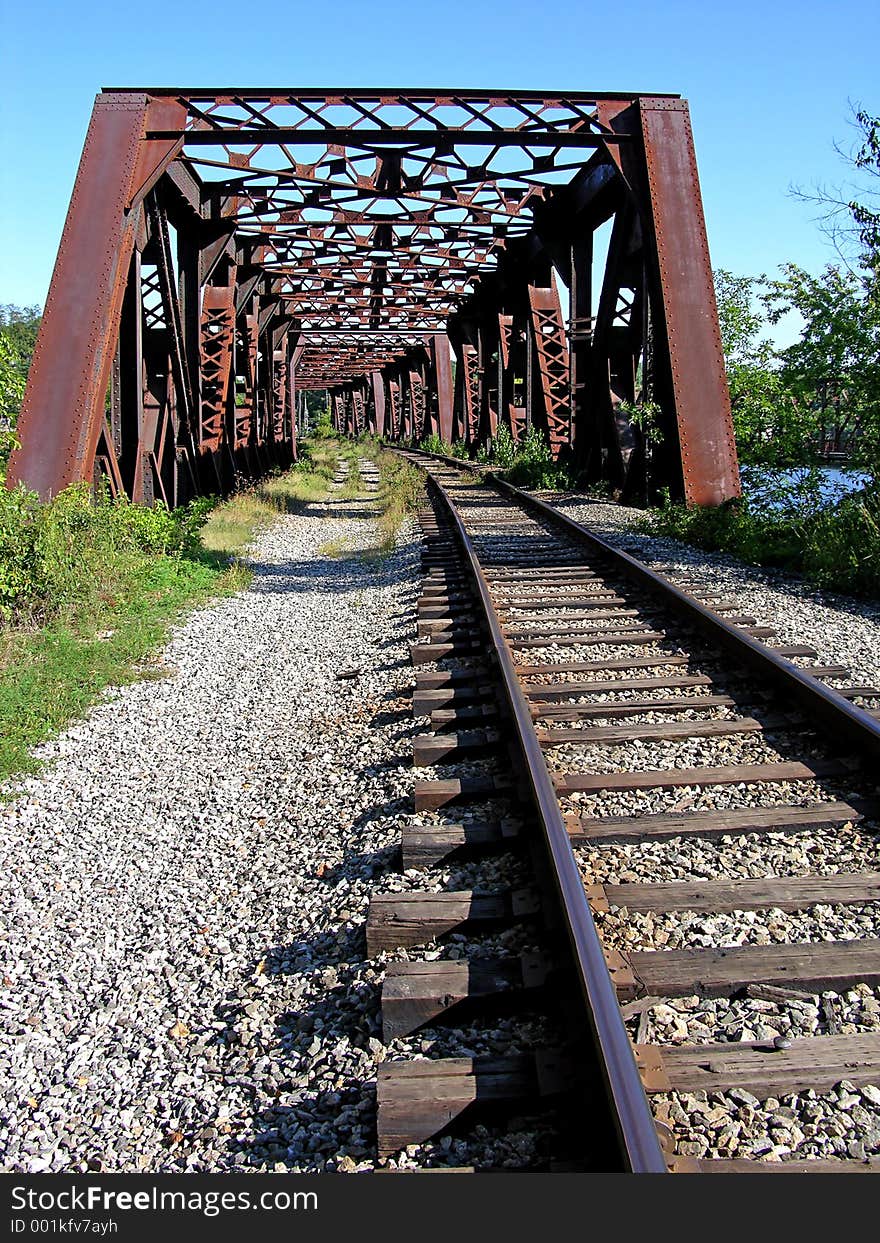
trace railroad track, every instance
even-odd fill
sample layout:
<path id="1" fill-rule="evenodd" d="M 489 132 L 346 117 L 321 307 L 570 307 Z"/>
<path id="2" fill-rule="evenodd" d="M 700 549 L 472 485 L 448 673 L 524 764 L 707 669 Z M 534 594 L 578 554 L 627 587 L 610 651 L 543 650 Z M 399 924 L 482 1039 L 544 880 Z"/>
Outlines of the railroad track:
<path id="1" fill-rule="evenodd" d="M 421 767 L 466 764 L 465 775 L 416 783 L 416 809 L 509 797 L 535 829 L 540 906 L 562 988 L 583 1005 L 569 1044 L 517 1065 L 390 1061 L 381 1070 L 379 1088 L 379 1151 L 419 1142 L 482 1100 L 545 1092 L 589 1101 L 602 1142 L 582 1158 L 588 1167 L 652 1171 L 865 1171 L 880 1168 L 880 856 L 874 831 L 879 821 L 880 688 L 852 684 L 845 667 L 822 663 L 807 646 L 773 645 L 774 631 L 741 612 L 736 600 L 690 594 L 544 504 L 499 481 L 481 483 L 455 463 L 409 454 L 430 473 L 433 513 L 423 520 L 429 547 L 420 608 L 413 715 L 430 717 L 431 732 L 415 739 L 414 762 Z M 437 962 L 390 972 L 382 1011 L 410 1026 L 440 1020 L 470 998 L 529 991 L 528 965 Z M 516 917 L 517 895 L 423 894 L 376 899 L 367 929 L 376 949 L 390 928 L 408 927 L 409 945 L 485 920 Z M 457 850 L 492 849 L 505 835 L 504 822 L 413 828 L 404 838 L 404 865 L 425 867 Z M 495 754 L 513 759 L 481 775 L 479 757 Z"/>

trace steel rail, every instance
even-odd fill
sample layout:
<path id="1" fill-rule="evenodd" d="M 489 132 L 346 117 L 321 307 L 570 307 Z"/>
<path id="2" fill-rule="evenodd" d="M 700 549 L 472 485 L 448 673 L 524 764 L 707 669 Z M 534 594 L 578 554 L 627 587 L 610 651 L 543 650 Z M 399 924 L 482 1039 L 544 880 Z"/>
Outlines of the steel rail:
<path id="1" fill-rule="evenodd" d="M 532 790 L 562 907 L 578 980 L 583 993 L 603 1075 L 612 1104 L 623 1157 L 629 1171 L 636 1173 L 664 1173 L 668 1170 L 648 1100 L 643 1087 L 607 965 L 557 799 L 502 627 L 492 600 L 491 591 L 468 532 L 452 500 L 441 484 L 426 471 L 429 483 L 448 516 L 467 559 L 480 598 L 519 745 L 524 758 L 527 778 Z"/>
<path id="2" fill-rule="evenodd" d="M 449 494 L 428 471 L 425 459 L 437 461 L 462 472 L 474 469 L 497 495 L 536 515 L 639 586 L 723 651 L 804 707 L 810 720 L 835 744 L 843 740 L 865 756 L 880 760 L 880 720 L 722 617 L 661 574 L 605 540 L 552 505 L 499 478 L 492 468 L 412 449 L 405 454 L 425 470 L 434 493 L 440 497 L 467 556 L 482 603 L 550 859 L 602 1069 L 614 1110 L 622 1151 L 630 1170 L 643 1172 L 667 1169 L 610 977 L 550 777 L 508 645 L 492 601 L 491 590 L 469 536 Z"/>
<path id="3" fill-rule="evenodd" d="M 844 738 L 863 754 L 880 761 L 880 721 L 842 696 L 839 692 L 793 664 L 704 605 L 684 590 L 631 555 L 612 545 L 552 505 L 494 476 L 487 479 L 495 489 L 535 512 L 595 552 L 610 559 L 618 570 L 649 591 L 743 663 L 752 668 L 803 704 L 812 719 L 819 720 L 835 740 Z"/>

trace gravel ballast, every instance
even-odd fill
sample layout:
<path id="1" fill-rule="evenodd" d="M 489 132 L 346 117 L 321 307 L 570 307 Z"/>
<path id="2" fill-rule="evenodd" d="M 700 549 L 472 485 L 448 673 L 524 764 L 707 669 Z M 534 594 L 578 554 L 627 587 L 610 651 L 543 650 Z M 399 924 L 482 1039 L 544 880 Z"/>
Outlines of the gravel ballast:
<path id="1" fill-rule="evenodd" d="M 634 528 L 645 517 L 642 510 L 590 499 L 573 494 L 561 497 L 546 495 L 564 514 L 588 526 L 616 546 L 621 547 L 674 580 L 688 580 L 690 590 L 717 591 L 735 599 L 744 612 L 755 616 L 759 625 L 776 626 L 780 635 L 774 643 L 814 645 L 822 662 L 848 665 L 856 681 L 880 680 L 880 604 L 818 589 L 797 575 L 782 570 L 748 565 L 729 555 L 701 550 L 674 539 L 643 533 Z"/>
<path id="2" fill-rule="evenodd" d="M 823 762 L 838 753 L 834 742 L 784 720 L 757 732 L 669 739 L 627 739 L 624 745 L 603 745 L 591 732 L 603 701 L 639 700 L 643 689 L 603 693 L 593 689 L 558 700 L 586 699 L 595 713 L 584 721 L 585 741 L 576 742 L 579 726 L 568 717 L 543 719 L 545 754 L 551 772 L 594 775 L 730 768 L 731 779 L 664 789 L 660 783 L 640 790 L 570 792 L 561 799 L 563 810 L 590 818 L 818 802 L 849 796 L 849 786 L 873 794 L 873 782 L 854 770 L 823 781 L 737 782 L 735 767 L 789 761 Z M 815 590 L 795 576 L 757 569 L 633 529 L 642 513 L 576 496 L 551 498 L 559 508 L 710 602 L 722 599 L 725 611 L 756 618 L 738 624 L 776 627 L 778 644 L 815 645 L 820 663 L 848 665 L 857 684 L 880 678 L 880 608 Z M 808 1092 L 760 1101 L 746 1092 L 676 1093 L 651 1099 L 658 1122 L 669 1131 L 670 1150 L 682 1157 L 738 1157 L 773 1162 L 825 1157 L 863 1161 L 880 1156 L 880 1088 L 855 1089 L 844 1081 L 829 1093 Z M 723 836 L 711 841 L 685 837 L 634 844 L 578 844 L 574 851 L 586 883 L 676 881 L 718 877 L 810 875 L 877 869 L 876 837 L 869 828 L 847 825 L 837 831 Z M 816 994 L 781 988 L 770 998 L 642 998 L 623 1008 L 631 1036 L 638 1043 L 725 1043 L 876 1030 L 876 991 L 864 984 L 842 993 Z M 760 910 L 641 912 L 613 905 L 595 918 L 606 951 L 649 951 L 875 940 L 880 929 L 876 902 L 814 905 L 801 911 Z M 578 602 L 536 612 L 520 601 L 530 590 L 500 579 L 492 588 L 506 608 L 509 631 L 539 634 L 537 645 L 514 643 L 533 680 L 542 683 L 541 666 L 562 661 L 617 659 L 623 654 L 662 667 L 663 658 L 686 653 L 693 669 L 720 679 L 702 694 L 737 689 L 739 716 L 748 693 L 709 646 L 672 626 L 666 634 L 664 616 L 636 591 L 613 605 L 639 606 L 638 621 L 659 631 L 653 641 L 623 652 L 624 643 L 597 643 L 604 631 L 623 631 L 635 624 L 625 610 L 605 616 Z M 693 700 L 692 719 L 703 718 L 699 692 L 688 686 L 680 694 Z M 632 727 L 664 718 L 645 711 L 625 717 Z M 719 704 L 708 719 L 733 715 L 732 709 Z M 591 636 L 586 650 L 576 644 L 578 630 Z M 470 526 L 479 547 L 482 514 Z M 533 586 L 543 598 L 549 586 L 537 578 Z M 579 676 L 557 677 L 549 680 L 559 687 Z"/>
<path id="3" fill-rule="evenodd" d="M 177 628 L 161 656 L 168 676 L 115 690 L 85 719 L 37 751 L 46 769 L 16 785 L 0 814 L 4 872 L 3 923 L 2 1168 L 15 1171 L 278 1170 L 369 1169 L 375 1160 L 375 1065 L 384 1058 L 378 1008 L 381 967 L 364 961 L 364 924 L 369 897 L 395 862 L 401 822 L 411 810 L 411 721 L 404 692 L 413 678 L 406 656 L 418 564 L 417 538 L 408 526 L 388 559 L 360 559 L 351 553 L 375 542 L 372 524 L 356 516 L 333 518 L 314 506 L 310 516 L 281 517 L 253 546 L 254 581 L 248 590 L 196 612 Z M 345 542 L 340 560 L 318 551 L 329 541 Z"/>

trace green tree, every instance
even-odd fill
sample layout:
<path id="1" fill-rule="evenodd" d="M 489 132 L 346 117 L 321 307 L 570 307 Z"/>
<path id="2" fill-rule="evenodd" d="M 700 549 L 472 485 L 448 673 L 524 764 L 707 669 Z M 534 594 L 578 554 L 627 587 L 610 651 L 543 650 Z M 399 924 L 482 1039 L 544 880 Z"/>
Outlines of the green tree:
<path id="1" fill-rule="evenodd" d="M 880 456 L 880 301 L 872 278 L 830 264 L 816 277 L 792 263 L 781 266 L 782 277 L 767 282 L 762 298 L 771 324 L 795 310 L 803 324 L 799 339 L 778 352 L 779 377 L 820 448 L 851 451 L 853 459 L 876 475 Z"/>
<path id="2" fill-rule="evenodd" d="M 844 266 L 851 271 L 866 273 L 875 286 L 880 282 L 880 119 L 861 106 L 851 105 L 850 125 L 855 137 L 849 144 L 835 143 L 835 148 L 846 171 L 846 180 L 843 184 L 831 185 L 818 184 L 809 190 L 794 186 L 792 193 L 798 198 L 820 208 L 819 224 L 832 242 Z"/>
<path id="3" fill-rule="evenodd" d="M 8 430 L 15 427 L 33 354 L 40 321 L 40 309 L 35 306 L 22 308 L 11 304 L 0 305 L 0 426 Z"/>
<path id="4" fill-rule="evenodd" d="M 862 263 L 871 275 L 875 289 L 880 279 L 880 186 L 874 184 L 875 180 L 880 182 L 880 117 L 873 116 L 864 109 L 857 109 L 856 121 L 861 133 L 861 142 L 853 157 L 854 167 L 866 176 L 858 198 L 850 199 L 848 206 L 857 230 L 862 252 Z"/>
<path id="5" fill-rule="evenodd" d="M 14 427 L 24 394 L 26 376 L 21 374 L 18 357 L 12 345 L 4 334 L 0 331 L 0 428 L 10 429 Z"/>
<path id="6" fill-rule="evenodd" d="M 759 296 L 767 278 L 735 275 L 724 269 L 715 272 L 715 287 L 720 329 L 739 456 L 744 465 L 788 465 L 808 461 L 813 450 L 813 428 L 786 388 L 772 340 L 764 334 L 767 327 L 766 309 Z"/>

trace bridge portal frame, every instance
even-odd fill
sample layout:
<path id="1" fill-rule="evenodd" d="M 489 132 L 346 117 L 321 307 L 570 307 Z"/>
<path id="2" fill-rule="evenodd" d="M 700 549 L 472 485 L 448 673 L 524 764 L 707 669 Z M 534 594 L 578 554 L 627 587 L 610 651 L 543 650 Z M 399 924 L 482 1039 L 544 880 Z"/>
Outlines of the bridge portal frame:
<path id="1" fill-rule="evenodd" d="M 198 493 L 226 491 L 296 457 L 295 397 L 301 389 L 327 388 L 338 431 L 417 441 L 432 432 L 475 449 L 490 443 L 502 423 L 518 438 L 531 425 L 545 431 L 555 457 L 570 459 L 592 480 L 607 482 L 622 499 L 641 500 L 663 487 L 690 503 L 716 505 L 739 494 L 739 476 L 688 104 L 676 96 L 493 91 L 367 90 L 148 90 L 106 90 L 96 99 L 50 287 L 8 476 L 49 497 L 76 480 L 99 480 L 139 501 L 177 504 Z M 592 306 L 598 232 L 611 228 L 597 304 Z M 263 151 L 285 152 L 283 167 L 260 165 Z"/>

